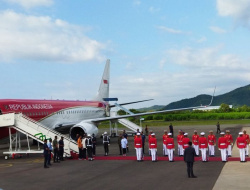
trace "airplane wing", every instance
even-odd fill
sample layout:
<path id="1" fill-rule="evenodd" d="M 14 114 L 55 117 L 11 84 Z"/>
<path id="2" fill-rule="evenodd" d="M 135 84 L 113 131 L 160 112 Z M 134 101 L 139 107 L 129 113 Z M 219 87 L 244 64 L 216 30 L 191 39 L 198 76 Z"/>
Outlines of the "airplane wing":
<path id="1" fill-rule="evenodd" d="M 127 115 L 120 115 L 112 117 L 97 118 L 93 119 L 86 120 L 84 121 L 98 123 L 104 121 L 114 121 L 120 119 L 134 117 L 138 117 L 147 115 L 151 115 L 155 114 L 171 112 L 178 111 L 190 110 L 195 109 L 204 108 L 208 107 L 212 104 L 216 88 L 215 86 L 214 92 L 212 96 L 211 100 L 209 104 L 205 106 L 199 106 L 193 107 L 181 108 L 165 110 L 152 112 L 148 112 L 135 114 Z"/>
<path id="2" fill-rule="evenodd" d="M 118 104 L 121 105 L 127 105 L 137 103 L 148 101 L 154 100 L 152 99 L 149 99 L 145 100 L 137 101 L 125 103 Z M 117 106 L 115 105 L 110 105 L 109 107 L 111 108 Z"/>
<path id="3" fill-rule="evenodd" d="M 166 110 L 151 112 L 140 113 L 131 115 L 120 115 L 112 117 L 98 118 L 86 120 L 84 121 L 98 123 L 104 121 L 114 121 L 120 119 L 134 117 L 138 117 L 147 115 L 151 115 L 155 114 L 171 112 L 178 111 L 189 110 L 201 108 L 205 108 L 209 106 L 199 106 L 197 107 L 192 107 L 182 108 Z"/>

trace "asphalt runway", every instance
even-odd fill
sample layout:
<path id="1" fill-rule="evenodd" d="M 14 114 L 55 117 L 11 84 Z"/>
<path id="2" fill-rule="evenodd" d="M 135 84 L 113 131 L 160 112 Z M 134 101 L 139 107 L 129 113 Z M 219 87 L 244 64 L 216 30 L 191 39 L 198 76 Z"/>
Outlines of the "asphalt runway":
<path id="1" fill-rule="evenodd" d="M 105 189 L 109 190 L 114 189 L 168 189 L 201 189 L 208 190 L 213 189 L 214 185 L 220 174 L 225 164 L 219 161 L 207 162 L 206 163 L 198 161 L 194 163 L 194 172 L 199 178 L 187 178 L 186 165 L 183 161 L 170 162 L 164 161 L 153 162 L 149 161 L 140 162 L 128 160 L 96 160 L 92 162 L 83 160 L 67 160 L 58 164 L 54 164 L 48 169 L 43 169 L 43 160 L 42 155 L 32 155 L 28 158 L 24 157 L 19 159 L 13 159 L 5 160 L 1 156 L 0 163 L 0 189 L 86 189 Z M 214 126 L 190 126 L 174 127 L 176 137 L 179 128 L 189 133 L 190 138 L 195 128 L 199 132 L 205 131 L 207 136 L 209 130 L 217 128 Z M 153 129 L 158 140 L 158 155 L 162 156 L 162 138 L 163 130 L 169 127 L 149 127 L 149 129 Z M 229 129 L 233 135 L 234 140 L 243 126 L 239 125 L 225 125 L 221 124 L 221 130 Z M 117 143 L 117 138 L 111 138 L 110 152 L 109 156 L 119 156 L 119 151 Z M 133 147 L 133 137 L 129 137 L 129 151 L 128 156 L 135 156 L 135 151 Z M 103 156 L 104 152 L 100 139 L 98 137 L 97 156 Z M 216 157 L 221 155 L 216 147 Z M 101 129 L 100 134 L 106 130 Z M 5 149 L 2 147 L 1 152 Z M 145 152 L 147 155 L 147 147 Z M 177 151 L 177 143 L 176 148 Z"/>

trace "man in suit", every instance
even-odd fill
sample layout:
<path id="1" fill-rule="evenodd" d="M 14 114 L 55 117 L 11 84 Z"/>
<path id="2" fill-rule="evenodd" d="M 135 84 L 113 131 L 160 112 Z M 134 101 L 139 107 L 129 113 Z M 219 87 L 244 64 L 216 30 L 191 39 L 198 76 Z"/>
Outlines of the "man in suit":
<path id="1" fill-rule="evenodd" d="M 188 177 L 191 178 L 197 178 L 193 173 L 193 167 L 194 159 L 196 155 L 195 150 L 192 146 L 192 142 L 190 142 L 188 143 L 189 147 L 187 147 L 184 151 L 184 160 L 187 164 L 187 169 Z"/>

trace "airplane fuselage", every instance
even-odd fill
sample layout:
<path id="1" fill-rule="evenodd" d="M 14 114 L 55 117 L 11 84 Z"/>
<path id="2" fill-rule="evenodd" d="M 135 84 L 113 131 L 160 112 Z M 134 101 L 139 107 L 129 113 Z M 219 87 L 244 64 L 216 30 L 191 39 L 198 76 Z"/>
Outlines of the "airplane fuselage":
<path id="1" fill-rule="evenodd" d="M 106 116 L 106 106 L 107 106 L 105 102 L 95 101 L 79 101 L 57 100 L 39 100 L 17 99 L 2 99 L 0 102 L 0 109 L 2 114 L 13 113 L 22 113 L 27 116 L 39 122 L 40 122 L 46 126 L 54 129 L 58 129 L 63 128 L 60 124 L 75 124 L 83 120 L 97 118 L 101 118 Z M 8 130 L 5 128 L 0 128 L 0 138 L 6 136 L 6 132 L 8 135 Z"/>

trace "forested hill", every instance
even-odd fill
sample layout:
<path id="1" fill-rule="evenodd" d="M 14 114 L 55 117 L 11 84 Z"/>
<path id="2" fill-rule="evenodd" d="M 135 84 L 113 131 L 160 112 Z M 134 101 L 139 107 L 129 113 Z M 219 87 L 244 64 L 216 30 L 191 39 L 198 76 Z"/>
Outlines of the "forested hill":
<path id="1" fill-rule="evenodd" d="M 248 86 L 241 87 L 227 93 L 217 96 L 215 96 L 213 101 L 212 105 L 217 106 L 222 104 L 223 103 L 230 105 L 233 105 L 234 107 L 246 105 L 250 106 L 250 85 L 246 85 Z M 209 104 L 211 99 L 211 95 L 199 95 L 196 97 L 188 99 L 184 99 L 176 102 L 171 103 L 164 107 L 163 109 L 172 109 L 186 107 L 197 106 L 201 105 L 205 105 Z"/>
<path id="2" fill-rule="evenodd" d="M 241 87 L 227 93 L 217 96 L 215 96 L 212 105 L 215 106 L 221 105 L 223 103 L 236 107 L 245 105 L 250 106 L 250 85 L 246 85 L 248 86 Z M 152 108 L 159 108 L 158 110 L 172 109 L 190 107 L 209 104 L 211 100 L 211 95 L 199 95 L 193 98 L 185 99 L 179 101 L 173 102 L 165 106 L 153 106 L 147 109 L 150 110 L 156 110 Z M 146 107 L 142 109 L 146 110 Z"/>

